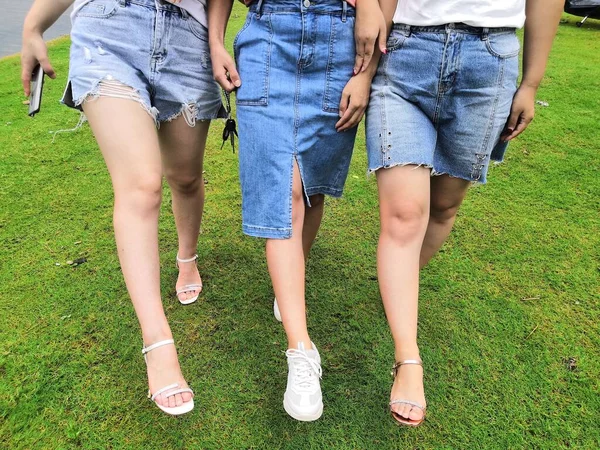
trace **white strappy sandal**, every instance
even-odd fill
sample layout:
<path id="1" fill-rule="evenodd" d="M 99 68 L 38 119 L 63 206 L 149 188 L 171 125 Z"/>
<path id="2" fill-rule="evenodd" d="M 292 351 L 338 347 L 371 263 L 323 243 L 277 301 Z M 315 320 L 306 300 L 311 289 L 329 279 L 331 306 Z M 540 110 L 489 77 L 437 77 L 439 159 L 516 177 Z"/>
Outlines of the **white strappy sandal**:
<path id="1" fill-rule="evenodd" d="M 149 389 L 148 394 L 148 398 L 165 413 L 173 416 L 180 415 L 190 412 L 194 407 L 194 403 L 193 399 L 194 395 L 193 391 L 189 388 L 180 388 L 179 383 L 174 383 L 158 390 L 153 395 Z M 172 407 L 166 407 L 156 403 L 155 399 L 162 394 L 167 398 L 177 395 L 177 394 L 188 393 L 192 394 L 192 399 L 189 401 L 184 403 L 180 406 Z M 169 339 L 155 343 L 146 347 L 142 348 L 142 354 L 144 355 L 144 359 L 147 365 L 147 359 L 146 354 L 155 349 L 165 345 L 174 345 L 174 339 Z"/>
<path id="2" fill-rule="evenodd" d="M 186 285 L 176 290 L 176 295 L 179 301 L 183 305 L 188 305 L 195 302 L 198 298 L 203 286 L 201 282 L 198 284 L 192 284 Z M 176 259 L 176 265 L 178 269 L 180 263 L 189 263 L 194 262 L 198 259 L 198 255 L 196 253 L 192 258 L 186 259 L 180 259 L 177 254 Z M 198 291 L 198 295 L 188 299 L 182 300 L 179 295 L 185 293 L 194 291 Z"/>
<path id="3" fill-rule="evenodd" d="M 426 413 L 426 407 L 416 402 L 403 399 L 393 399 L 389 404 L 391 414 L 398 424 L 414 427 L 421 425 L 425 419 Z M 391 407 L 396 404 L 406 404 L 419 409 L 424 413 L 420 420 L 413 420 L 404 417 L 396 413 Z M 397 377 L 399 369 L 402 365 L 424 365 L 420 359 L 414 359 L 412 360 L 405 360 L 396 362 L 392 368 L 392 375 L 395 379 Z"/>

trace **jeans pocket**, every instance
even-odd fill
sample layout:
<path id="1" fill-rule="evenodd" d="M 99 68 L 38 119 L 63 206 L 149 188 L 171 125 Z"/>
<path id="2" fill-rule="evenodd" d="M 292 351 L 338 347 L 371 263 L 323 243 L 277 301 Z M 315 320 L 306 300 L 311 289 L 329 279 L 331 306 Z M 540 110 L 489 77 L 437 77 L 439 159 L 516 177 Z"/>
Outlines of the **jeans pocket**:
<path id="1" fill-rule="evenodd" d="M 91 0 L 83 5 L 80 9 L 76 11 L 75 18 L 84 17 L 96 18 L 101 19 L 105 19 L 110 17 L 116 13 L 120 5 L 120 0 Z"/>
<path id="2" fill-rule="evenodd" d="M 270 15 L 266 14 L 259 17 L 256 13 L 248 13 L 246 23 L 235 38 L 234 49 L 235 59 L 242 83 L 236 92 L 236 101 L 237 105 L 256 106 L 267 106 L 268 102 L 271 49 L 273 34 Z"/>
<path id="3" fill-rule="evenodd" d="M 485 40 L 485 44 L 488 51 L 491 55 L 504 59 L 518 56 L 520 49 L 520 44 L 515 32 L 502 32 L 500 33 L 490 33 Z"/>
<path id="4" fill-rule="evenodd" d="M 205 42 L 208 42 L 208 31 L 206 27 L 193 17 L 189 14 L 185 20 L 191 33 L 197 38 Z"/>
<path id="5" fill-rule="evenodd" d="M 395 51 L 401 48 L 408 37 L 409 31 L 399 30 L 393 29 L 387 41 L 386 46 L 388 53 Z"/>
<path id="6" fill-rule="evenodd" d="M 338 15 L 332 15 L 328 59 L 326 72 L 324 96 L 323 101 L 323 111 L 338 114 L 343 90 L 350 79 L 353 71 L 355 50 L 354 43 L 354 25 L 355 21 L 354 17 L 348 17 L 344 22 Z"/>

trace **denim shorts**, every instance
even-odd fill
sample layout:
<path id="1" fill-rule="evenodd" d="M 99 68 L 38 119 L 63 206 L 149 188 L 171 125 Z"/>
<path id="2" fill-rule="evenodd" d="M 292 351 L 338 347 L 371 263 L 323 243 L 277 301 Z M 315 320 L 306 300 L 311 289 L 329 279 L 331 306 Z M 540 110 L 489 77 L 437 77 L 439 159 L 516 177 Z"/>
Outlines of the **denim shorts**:
<path id="1" fill-rule="evenodd" d="M 376 76 L 373 82 L 370 103 L 367 114 L 367 143 L 369 171 L 405 165 L 416 165 L 431 168 L 432 175 L 444 174 L 470 181 L 485 183 L 490 159 L 502 161 L 506 145 L 499 140 L 509 115 L 518 77 L 518 57 L 520 45 L 514 29 L 474 28 L 460 23 L 434 27 L 413 27 L 405 25 L 395 25 L 387 43 L 389 53 L 383 56 Z"/>
<path id="2" fill-rule="evenodd" d="M 157 123 L 172 120 L 182 114 L 190 126 L 194 126 L 196 120 L 207 120 L 224 116 L 219 87 L 213 79 L 208 42 L 207 29 L 182 9 L 161 0 L 92 0 L 75 14 L 71 36 L 69 79 L 62 103 L 80 109 L 83 102 L 99 96 L 126 98 L 138 101 Z"/>
<path id="3" fill-rule="evenodd" d="M 318 0 L 309 2 L 301 0 L 258 0 L 250 7 L 245 24 L 236 37 L 234 46 L 236 59 L 242 83 L 236 94 L 240 141 L 240 176 L 242 192 L 243 232 L 251 236 L 278 239 L 290 238 L 292 231 L 292 185 L 294 160 L 299 164 L 307 206 L 311 195 L 325 194 L 335 197 L 341 196 L 348 171 L 357 129 L 339 133 L 335 130 L 342 91 L 352 75 L 355 54 L 354 37 L 355 10 L 342 0 Z"/>

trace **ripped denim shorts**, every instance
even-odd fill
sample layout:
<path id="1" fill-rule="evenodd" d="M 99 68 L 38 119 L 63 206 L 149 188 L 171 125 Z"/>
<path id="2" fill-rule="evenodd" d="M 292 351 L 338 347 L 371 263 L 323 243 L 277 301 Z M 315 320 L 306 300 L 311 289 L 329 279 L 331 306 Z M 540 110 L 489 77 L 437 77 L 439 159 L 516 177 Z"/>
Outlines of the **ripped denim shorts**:
<path id="1" fill-rule="evenodd" d="M 78 10 L 72 22 L 69 79 L 62 102 L 68 106 L 80 109 L 83 102 L 99 96 L 131 99 L 138 102 L 150 114 L 157 124 L 174 119 L 183 114 L 188 124 L 193 127 L 196 120 L 209 120 L 224 116 L 219 87 L 213 79 L 208 42 L 207 29 L 184 10 L 161 0 L 92 0 Z"/>

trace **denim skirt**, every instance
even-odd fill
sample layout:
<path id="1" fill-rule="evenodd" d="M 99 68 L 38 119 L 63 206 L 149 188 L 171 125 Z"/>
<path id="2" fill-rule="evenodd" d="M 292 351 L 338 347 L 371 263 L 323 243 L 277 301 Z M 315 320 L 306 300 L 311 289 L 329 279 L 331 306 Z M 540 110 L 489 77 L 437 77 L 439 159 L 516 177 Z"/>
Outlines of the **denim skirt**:
<path id="1" fill-rule="evenodd" d="M 429 167 L 432 175 L 447 175 L 474 182 L 485 183 L 490 160 L 502 160 L 507 145 L 499 140 L 508 118 L 517 83 L 520 43 L 513 28 L 477 28 L 461 24 L 451 24 L 429 27 L 418 27 L 396 24 L 387 42 L 388 54 L 383 56 L 372 86 L 371 97 L 367 113 L 367 147 L 370 172 L 395 166 L 412 165 Z"/>
<path id="2" fill-rule="evenodd" d="M 240 176 L 242 192 L 243 233 L 257 237 L 279 239 L 291 238 L 292 229 L 292 184 L 294 163 L 297 162 L 302 179 L 306 203 L 310 208 L 310 195 L 325 194 L 335 197 L 341 196 L 348 171 L 357 129 L 336 133 L 335 125 L 339 118 L 339 106 L 343 89 L 352 75 L 355 54 L 354 37 L 355 10 L 343 0 L 258 0 L 251 6 L 244 25 L 237 35 L 234 45 L 236 60 L 242 83 L 236 94 L 240 141 Z"/>

